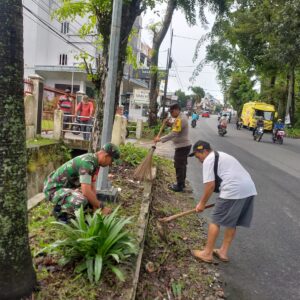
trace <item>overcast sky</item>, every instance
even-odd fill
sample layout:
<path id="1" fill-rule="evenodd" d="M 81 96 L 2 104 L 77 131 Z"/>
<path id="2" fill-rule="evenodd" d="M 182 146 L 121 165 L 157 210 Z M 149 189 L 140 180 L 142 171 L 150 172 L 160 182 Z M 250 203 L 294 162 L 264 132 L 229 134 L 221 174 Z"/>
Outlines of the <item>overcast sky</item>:
<path id="1" fill-rule="evenodd" d="M 207 31 L 200 25 L 192 27 L 188 26 L 184 16 L 180 11 L 176 11 L 172 20 L 172 26 L 174 33 L 172 52 L 172 56 L 175 62 L 172 66 L 170 73 L 168 89 L 169 92 L 180 89 L 189 92 L 188 89 L 192 84 L 190 78 L 197 64 L 192 61 L 194 54 L 197 41 L 201 36 L 209 31 L 214 21 L 214 16 L 207 11 L 206 16 L 209 22 Z M 222 100 L 223 96 L 216 78 L 216 70 L 211 66 L 205 66 L 202 72 L 196 79 L 193 85 L 196 86 L 201 86 L 205 91 L 210 93 L 218 99 Z M 152 36 L 148 29 L 146 29 L 149 24 L 159 21 L 161 18 L 151 12 L 147 12 L 143 17 L 142 41 L 151 46 L 152 44 Z M 170 44 L 170 28 L 160 48 L 159 67 L 165 68 L 166 64 L 167 50 Z M 200 51 L 199 60 L 205 58 L 205 46 L 202 46 Z M 161 7 L 160 11 L 164 11 L 164 7 Z M 177 67 L 177 71 L 175 70 L 175 66 Z"/>

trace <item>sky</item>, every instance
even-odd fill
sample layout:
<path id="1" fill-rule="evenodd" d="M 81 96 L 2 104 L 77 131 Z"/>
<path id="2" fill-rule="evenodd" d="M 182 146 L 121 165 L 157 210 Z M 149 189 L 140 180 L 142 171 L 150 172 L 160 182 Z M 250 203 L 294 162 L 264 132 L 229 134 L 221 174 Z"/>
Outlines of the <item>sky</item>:
<path id="1" fill-rule="evenodd" d="M 197 26 L 189 27 L 185 19 L 184 14 L 180 11 L 176 11 L 173 16 L 171 27 L 173 28 L 174 33 L 172 51 L 172 57 L 174 61 L 170 72 L 168 88 L 168 92 L 174 92 L 179 89 L 183 90 L 187 93 L 192 93 L 189 89 L 190 86 L 201 86 L 204 90 L 220 100 L 224 99 L 216 78 L 217 73 L 213 66 L 204 66 L 203 70 L 196 79 L 193 84 L 190 79 L 194 70 L 197 65 L 197 62 L 193 62 L 193 58 L 197 41 L 201 36 L 209 31 L 213 24 L 214 20 L 214 16 L 211 12 L 206 12 L 206 17 L 209 23 L 207 29 L 203 29 L 199 21 Z M 151 11 L 147 11 L 143 16 L 142 25 L 142 41 L 147 43 L 150 47 L 152 44 L 152 35 L 146 27 L 151 23 L 160 21 L 162 16 L 160 17 L 156 15 Z M 170 45 L 171 34 L 170 27 L 160 48 L 159 63 L 159 67 L 165 68 L 166 66 L 167 51 Z M 198 62 L 205 58 L 206 49 L 204 44 L 201 48 Z M 163 12 L 165 11 L 165 7 L 159 7 L 158 9 Z"/>

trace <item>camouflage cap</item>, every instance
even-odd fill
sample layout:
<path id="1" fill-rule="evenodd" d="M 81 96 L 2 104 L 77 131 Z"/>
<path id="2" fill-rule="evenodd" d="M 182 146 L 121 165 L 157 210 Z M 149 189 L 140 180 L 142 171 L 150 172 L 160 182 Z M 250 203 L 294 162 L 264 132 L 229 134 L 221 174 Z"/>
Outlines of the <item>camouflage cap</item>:
<path id="1" fill-rule="evenodd" d="M 115 159 L 119 159 L 120 157 L 120 152 L 119 148 L 115 145 L 111 143 L 106 143 L 106 145 L 105 143 L 101 149 L 102 150 L 109 154 L 111 156 L 113 160 Z"/>

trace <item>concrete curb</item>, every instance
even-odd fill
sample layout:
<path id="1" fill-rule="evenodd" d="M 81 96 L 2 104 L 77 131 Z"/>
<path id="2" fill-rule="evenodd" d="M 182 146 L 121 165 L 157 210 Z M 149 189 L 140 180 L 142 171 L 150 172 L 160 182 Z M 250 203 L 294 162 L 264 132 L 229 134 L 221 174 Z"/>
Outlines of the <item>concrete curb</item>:
<path id="1" fill-rule="evenodd" d="M 33 198 L 28 199 L 27 204 L 27 208 L 28 212 L 30 210 L 37 205 L 42 201 L 45 200 L 45 196 L 44 193 L 39 193 L 32 197 Z"/>
<path id="2" fill-rule="evenodd" d="M 139 252 L 137 257 L 134 277 L 132 286 L 129 295 L 128 300 L 133 300 L 135 299 L 141 266 L 143 254 L 145 238 L 147 230 L 149 218 L 149 211 L 152 198 L 152 190 L 153 182 L 145 182 L 144 187 L 143 200 L 141 205 L 140 214 L 138 220 L 138 234 L 137 239 L 139 248 Z M 155 180 L 156 174 L 156 168 L 153 168 L 153 177 Z"/>

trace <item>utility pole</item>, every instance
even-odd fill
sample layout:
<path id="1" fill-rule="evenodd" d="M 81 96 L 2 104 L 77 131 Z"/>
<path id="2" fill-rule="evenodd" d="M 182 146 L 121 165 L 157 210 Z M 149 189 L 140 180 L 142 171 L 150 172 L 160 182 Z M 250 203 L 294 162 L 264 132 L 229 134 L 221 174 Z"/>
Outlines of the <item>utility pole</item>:
<path id="1" fill-rule="evenodd" d="M 168 50 L 167 61 L 166 70 L 165 83 L 164 88 L 163 105 L 162 118 L 165 118 L 165 112 L 166 98 L 168 82 L 169 72 L 170 67 L 171 69 L 172 60 L 171 55 L 172 51 L 173 33 L 173 28 L 171 31 L 171 37 L 170 48 Z"/>
<path id="2" fill-rule="evenodd" d="M 104 100 L 105 100 L 104 109 L 103 126 L 101 140 L 101 146 L 111 141 L 112 133 L 113 122 L 114 112 L 115 96 L 117 76 L 120 34 L 121 21 L 122 13 L 122 0 L 114 0 L 113 2 L 112 21 L 110 39 L 109 53 L 108 70 L 108 75 L 106 84 L 106 88 Z M 99 175 L 97 179 L 97 192 L 108 188 L 108 174 L 109 168 L 108 167 L 104 168 L 100 168 Z"/>

